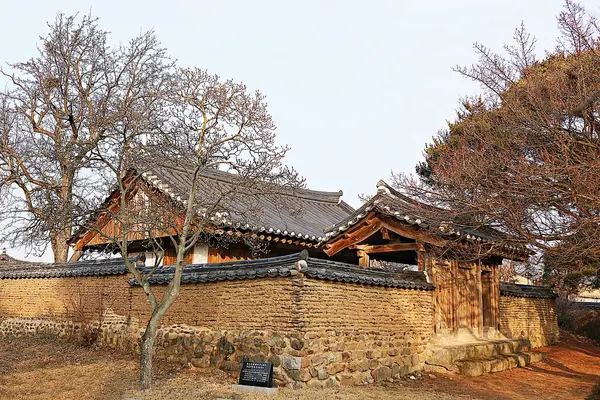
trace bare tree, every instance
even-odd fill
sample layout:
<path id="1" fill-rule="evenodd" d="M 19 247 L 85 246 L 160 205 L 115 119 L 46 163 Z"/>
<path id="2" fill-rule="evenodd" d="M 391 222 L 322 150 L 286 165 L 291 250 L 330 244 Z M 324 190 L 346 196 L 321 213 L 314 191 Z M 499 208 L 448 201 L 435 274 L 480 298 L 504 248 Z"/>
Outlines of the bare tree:
<path id="1" fill-rule="evenodd" d="M 265 197 L 271 202 L 286 207 L 284 193 L 289 194 L 302 183 L 295 172 L 281 164 L 288 148 L 275 144 L 275 127 L 261 93 L 249 94 L 245 85 L 221 78 L 198 69 L 180 69 L 171 78 L 171 90 L 161 101 L 162 118 L 154 120 L 156 125 L 133 126 L 122 134 L 111 134 L 106 145 L 114 151 L 105 153 L 101 147 L 94 151 L 94 159 L 104 163 L 113 173 L 117 189 L 101 211 L 87 225 L 87 229 L 100 235 L 106 244 L 121 254 L 127 267 L 148 297 L 151 314 L 140 342 L 140 379 L 142 390 L 150 389 L 152 382 L 152 358 L 156 333 L 162 318 L 179 295 L 185 256 L 198 241 L 211 241 L 214 246 L 241 239 L 255 248 L 263 245 L 252 232 L 251 226 L 259 224 Z M 152 251 L 161 250 L 167 245 L 176 248 L 176 263 L 171 266 L 161 266 L 158 256 L 153 265 L 139 267 L 130 251 L 133 241 L 142 242 Z M 152 185 L 152 173 L 158 170 L 176 175 L 179 186 L 171 186 L 167 193 Z M 172 278 L 166 287 L 150 284 L 158 269 Z M 98 222 L 103 219 L 113 221 L 113 228 L 104 230 Z"/>
<path id="2" fill-rule="evenodd" d="M 457 67 L 459 73 L 481 84 L 483 91 L 480 96 L 464 99 L 456 120 L 440 133 L 425 150 L 425 162 L 417 166 L 418 178 L 400 174 L 395 176 L 395 185 L 408 194 L 447 211 L 440 214 L 430 213 L 429 217 L 442 223 L 439 216 L 472 231 L 489 225 L 504 234 L 496 236 L 495 240 L 516 242 L 542 255 L 547 277 L 557 276 L 559 281 L 571 272 L 582 270 L 600 258 L 600 62 L 599 28 L 596 19 L 575 3 L 567 1 L 557 20 L 561 35 L 555 50 L 540 60 L 535 57 L 535 40 L 522 26 L 515 31 L 515 46 L 505 46 L 505 54 L 498 54 L 477 43 L 475 48 L 480 57 L 479 62 L 469 68 Z"/>
<path id="3" fill-rule="evenodd" d="M 94 204 L 102 190 L 89 157 L 104 139 L 108 132 L 123 130 L 129 123 L 128 118 L 135 112 L 136 121 L 144 120 L 141 116 L 152 112 L 152 98 L 158 95 L 156 83 L 161 81 L 156 77 L 172 66 L 151 31 L 133 39 L 127 46 L 111 47 L 107 41 L 109 35 L 98 27 L 97 20 L 87 14 L 80 18 L 59 13 L 53 23 L 49 25 L 49 34 L 41 39 L 38 56 L 27 61 L 10 64 L 0 72 L 10 83 L 9 89 L 0 95 L 0 189 L 5 204 L 0 219 L 8 237 L 15 245 L 24 245 L 38 254 L 43 252 L 49 241 L 56 261 L 68 261 L 68 242 L 74 226 Z"/>

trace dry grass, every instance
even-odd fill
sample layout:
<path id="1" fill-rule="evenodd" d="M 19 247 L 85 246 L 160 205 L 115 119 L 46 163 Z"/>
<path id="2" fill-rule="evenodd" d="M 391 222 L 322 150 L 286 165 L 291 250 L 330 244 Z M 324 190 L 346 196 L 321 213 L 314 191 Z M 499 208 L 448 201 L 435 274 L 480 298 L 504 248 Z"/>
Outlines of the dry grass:
<path id="1" fill-rule="evenodd" d="M 0 399 L 132 399 L 147 400 L 170 399 L 215 399 L 219 398 L 247 400 L 267 399 L 272 400 L 311 399 L 319 400 L 354 399 L 491 399 L 581 399 L 591 392 L 594 383 L 600 380 L 600 348 L 581 342 L 570 336 L 564 336 L 561 345 L 548 349 L 550 357 L 547 362 L 537 364 L 528 369 L 520 369 L 474 378 L 451 376 L 422 377 L 416 380 L 405 379 L 392 383 L 363 387 L 295 391 L 281 388 L 274 397 L 250 393 L 234 393 L 230 385 L 235 382 L 235 376 L 218 371 L 204 371 L 182 368 L 166 363 L 157 363 L 155 389 L 150 393 L 142 393 L 136 390 L 137 367 L 135 357 L 106 349 L 90 348 L 45 337 L 12 339 L 0 338 Z"/>
<path id="2" fill-rule="evenodd" d="M 179 375 L 160 388 L 155 388 L 152 393 L 146 394 L 136 391 L 128 392 L 128 397 L 141 400 L 192 399 L 213 400 L 218 398 L 229 399 L 258 400 L 287 400 L 300 399 L 323 400 L 365 400 L 418 399 L 428 400 L 457 399 L 475 399 L 475 397 L 463 395 L 451 395 L 447 393 L 440 393 L 430 389 L 424 389 L 421 385 L 411 382 L 397 382 L 393 385 L 383 386 L 378 385 L 374 386 L 333 388 L 320 390 L 314 389 L 295 390 L 291 389 L 279 389 L 275 395 L 269 396 L 257 393 L 241 392 L 234 392 L 231 388 L 232 378 L 224 374 L 220 375 L 196 373 L 189 373 Z"/>

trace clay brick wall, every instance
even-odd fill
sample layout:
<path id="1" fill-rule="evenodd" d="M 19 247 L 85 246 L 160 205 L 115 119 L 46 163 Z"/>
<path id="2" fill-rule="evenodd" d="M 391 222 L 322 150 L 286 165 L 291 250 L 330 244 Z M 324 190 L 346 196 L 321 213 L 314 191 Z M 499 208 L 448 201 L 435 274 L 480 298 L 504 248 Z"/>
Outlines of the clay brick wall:
<path id="1" fill-rule="evenodd" d="M 298 295 L 298 321 L 304 333 L 303 345 L 311 354 L 304 355 L 300 378 L 310 386 L 329 383 L 333 377 L 344 384 L 361 384 L 392 379 L 423 368 L 426 355 L 427 344 L 433 334 L 433 291 L 402 289 L 299 278 L 295 281 Z"/>
<path id="2" fill-rule="evenodd" d="M 214 367 L 232 371 L 239 369 L 241 361 L 247 357 L 254 361 L 270 361 L 274 364 L 276 381 L 279 386 L 318 387 L 345 384 L 358 384 L 394 378 L 422 368 L 426 343 L 433 333 L 433 312 L 432 291 L 391 288 L 309 279 L 298 273 L 296 277 L 227 281 L 212 283 L 183 285 L 180 296 L 165 317 L 157 338 L 156 357 L 200 367 Z M 125 274 L 116 276 L 37 279 L 0 279 L 0 334 L 37 334 L 72 335 L 91 329 L 97 330 L 100 343 L 128 351 L 137 351 L 136 345 L 150 311 L 142 288 L 129 286 Z"/>
<path id="3" fill-rule="evenodd" d="M 180 296 L 166 315 L 165 324 L 184 324 L 211 327 L 221 329 L 237 329 L 256 330 L 291 331 L 294 327 L 292 320 L 292 286 L 289 278 L 278 278 L 274 279 L 259 279 L 216 282 L 212 283 L 183 285 Z"/>
<path id="4" fill-rule="evenodd" d="M 553 344 L 558 341 L 559 332 L 556 312 L 554 304 L 555 299 L 539 298 L 511 297 L 501 296 L 499 308 L 500 320 L 500 332 L 510 338 L 525 338 L 530 340 L 533 347 L 538 347 Z"/>
<path id="5" fill-rule="evenodd" d="M 115 314 L 143 321 L 150 316 L 150 308 L 145 295 L 140 287 L 129 287 L 126 275 L 56 278 L 36 279 L 0 279 L 0 319 L 11 317 L 43 317 L 62 319 L 99 320 L 104 310 L 111 309 Z M 221 329 L 246 329 L 290 331 L 293 327 L 291 313 L 291 297 L 292 287 L 289 279 L 280 278 L 274 279 L 231 281 L 182 286 L 181 294 L 163 320 L 164 325 L 181 324 L 214 327 Z"/>
<path id="6" fill-rule="evenodd" d="M 305 279 L 302 289 L 302 298 L 301 303 L 304 310 L 304 330 L 309 331 L 318 331 L 335 330 L 339 332 L 391 334 L 409 334 L 415 337 L 430 336 L 433 328 L 433 291 L 398 289 L 394 288 L 343 283 L 337 283 L 323 280 Z"/>
<path id="7" fill-rule="evenodd" d="M 111 306 L 116 308 L 121 315 L 130 315 L 132 302 L 140 302 L 145 300 L 131 291 L 128 285 L 126 276 L 122 275 L 93 277 L 52 278 L 42 279 L 0 279 L 0 318 L 13 317 L 46 317 L 62 319 L 72 317 L 74 307 L 85 319 L 98 319 L 102 309 Z"/>

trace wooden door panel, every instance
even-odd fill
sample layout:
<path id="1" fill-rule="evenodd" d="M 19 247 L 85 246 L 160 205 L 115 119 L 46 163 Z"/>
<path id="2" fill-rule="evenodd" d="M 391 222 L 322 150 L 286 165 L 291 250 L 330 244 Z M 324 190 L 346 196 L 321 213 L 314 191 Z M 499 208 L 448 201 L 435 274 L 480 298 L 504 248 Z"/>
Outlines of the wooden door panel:
<path id="1" fill-rule="evenodd" d="M 476 276 L 477 272 L 473 266 L 460 266 L 457 271 L 456 287 L 457 293 L 457 301 L 456 308 L 457 322 L 456 327 L 459 328 L 470 328 L 468 329 L 478 328 L 479 313 L 480 313 L 478 305 L 478 289 Z"/>
<path id="2" fill-rule="evenodd" d="M 248 260 L 253 258 L 252 254 L 252 250 L 248 247 L 242 244 L 233 244 L 226 248 L 224 247 L 215 249 L 210 247 L 208 257 L 208 263 L 219 263 L 233 261 Z"/>
<path id="3" fill-rule="evenodd" d="M 450 263 L 443 263 L 439 262 L 434 268 L 435 301 L 436 309 L 435 313 L 436 317 L 436 330 L 439 331 L 453 329 L 453 317 L 454 311 L 453 290 L 454 280 L 452 274 Z"/>
<path id="4" fill-rule="evenodd" d="M 165 251 L 163 259 L 163 265 L 173 265 L 175 264 L 177 259 L 177 255 L 175 249 L 173 248 L 167 248 Z M 192 251 L 190 251 L 185 255 L 183 263 L 185 265 L 192 264 L 192 260 L 193 256 Z"/>

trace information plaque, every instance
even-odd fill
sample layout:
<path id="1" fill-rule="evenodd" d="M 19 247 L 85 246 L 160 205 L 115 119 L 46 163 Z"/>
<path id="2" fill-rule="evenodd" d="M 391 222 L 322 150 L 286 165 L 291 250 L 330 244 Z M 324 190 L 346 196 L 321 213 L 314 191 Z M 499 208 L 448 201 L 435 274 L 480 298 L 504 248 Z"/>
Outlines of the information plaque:
<path id="1" fill-rule="evenodd" d="M 272 388 L 273 372 L 273 367 L 272 363 L 263 363 L 259 362 L 243 361 L 239 378 L 239 384 L 242 385 Z"/>

